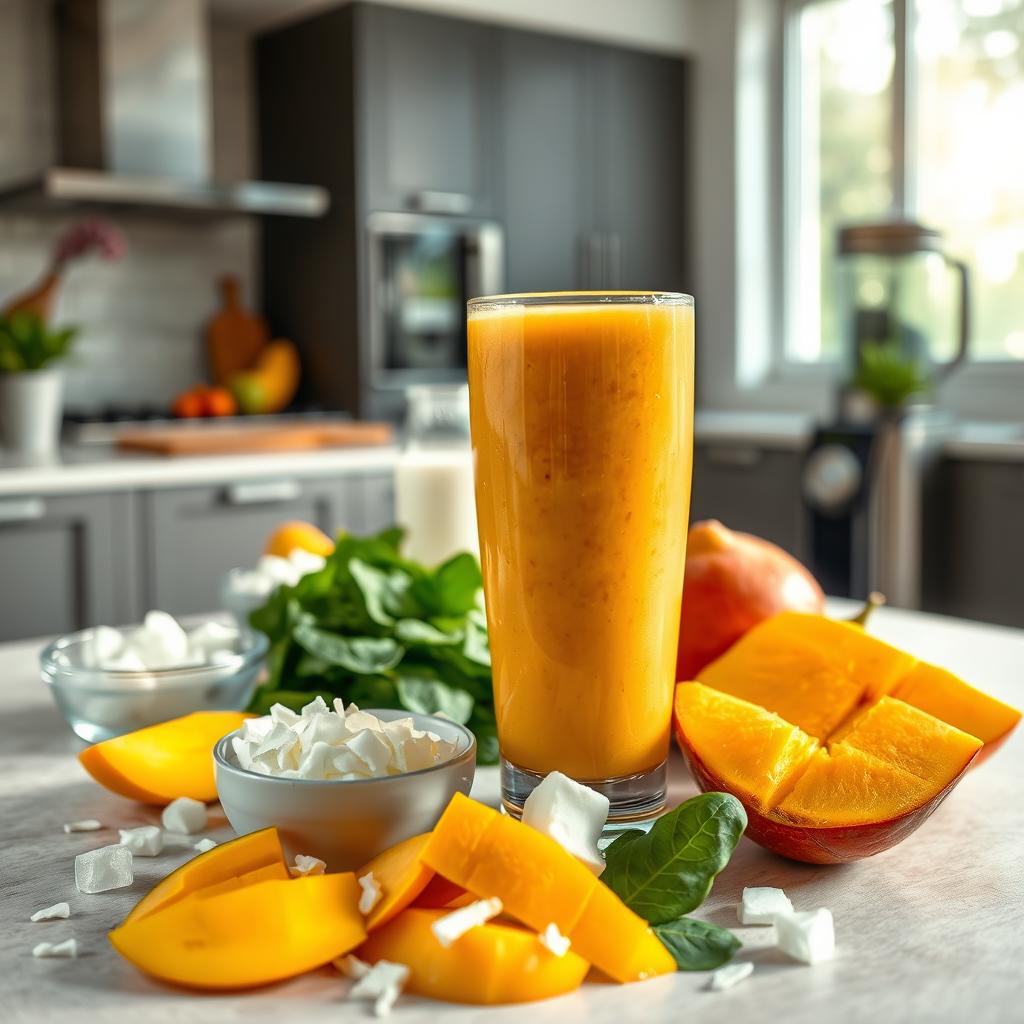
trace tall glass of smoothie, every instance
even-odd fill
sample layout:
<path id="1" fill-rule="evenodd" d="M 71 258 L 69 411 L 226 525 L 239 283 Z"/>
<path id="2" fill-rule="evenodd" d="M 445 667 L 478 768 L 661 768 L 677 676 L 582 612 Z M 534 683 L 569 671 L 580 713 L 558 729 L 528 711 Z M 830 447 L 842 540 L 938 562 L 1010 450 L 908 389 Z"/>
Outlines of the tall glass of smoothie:
<path id="1" fill-rule="evenodd" d="M 471 300 L 468 310 L 468 357 L 475 488 L 505 805 L 514 814 L 540 779 L 555 769 L 608 795 L 612 821 L 646 818 L 663 808 L 690 491 L 693 403 L 693 299 L 677 293 L 591 292 L 497 296 Z"/>

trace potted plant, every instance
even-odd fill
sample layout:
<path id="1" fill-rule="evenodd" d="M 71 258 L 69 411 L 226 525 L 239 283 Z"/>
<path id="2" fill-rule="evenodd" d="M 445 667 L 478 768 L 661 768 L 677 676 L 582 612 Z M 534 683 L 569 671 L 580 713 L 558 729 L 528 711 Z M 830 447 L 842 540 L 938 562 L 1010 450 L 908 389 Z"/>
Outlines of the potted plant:
<path id="1" fill-rule="evenodd" d="M 101 220 L 86 220 L 74 224 L 58 239 L 49 267 L 37 283 L 27 291 L 11 300 L 0 313 L 0 446 L 20 454 L 39 454 L 54 450 L 58 444 L 62 409 L 62 375 L 58 364 L 64 359 L 78 330 L 72 327 L 57 329 L 50 326 L 50 316 L 63 275 L 71 263 L 94 251 L 106 259 L 118 259 L 125 248 L 121 236 L 113 226 Z"/>
<path id="2" fill-rule="evenodd" d="M 9 450 L 23 454 L 40 454 L 56 449 L 59 437 L 62 408 L 62 375 L 57 363 L 65 357 L 76 333 L 76 328 L 52 329 L 35 313 L 24 310 L 0 318 L 0 445 Z"/>

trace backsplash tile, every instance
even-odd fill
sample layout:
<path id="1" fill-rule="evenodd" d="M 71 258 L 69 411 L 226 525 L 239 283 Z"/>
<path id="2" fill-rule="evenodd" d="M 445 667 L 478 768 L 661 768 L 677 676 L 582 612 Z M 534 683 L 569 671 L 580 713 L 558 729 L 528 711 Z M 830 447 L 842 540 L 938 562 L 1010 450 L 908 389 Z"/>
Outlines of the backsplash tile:
<path id="1" fill-rule="evenodd" d="M 227 272 L 240 277 L 246 303 L 259 308 L 255 292 L 259 223 L 254 219 L 236 218 L 204 223 L 116 214 L 110 218 L 126 237 L 127 252 L 117 264 L 91 259 L 71 267 L 55 310 L 56 323 L 81 325 L 81 332 L 66 370 L 66 404 L 71 410 L 89 410 L 105 404 L 160 404 L 204 377 L 202 328 L 218 306 L 216 280 Z M 54 123 L 49 4 L 38 0 L 0 0 L 0 180 L 12 181 L 32 174 L 54 162 Z M 252 102 L 248 43 L 243 33 L 214 26 L 211 34 L 214 74 L 215 161 L 218 176 L 234 179 L 252 176 Z M 76 217 L 56 214 L 30 215 L 0 210 L 0 305 L 32 284 L 46 267 L 53 241 Z"/>

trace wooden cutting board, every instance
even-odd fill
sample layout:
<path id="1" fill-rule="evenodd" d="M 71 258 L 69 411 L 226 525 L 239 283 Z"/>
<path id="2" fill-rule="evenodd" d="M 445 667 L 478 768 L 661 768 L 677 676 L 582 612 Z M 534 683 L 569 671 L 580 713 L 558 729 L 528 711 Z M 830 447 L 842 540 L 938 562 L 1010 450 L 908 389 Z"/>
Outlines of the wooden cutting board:
<path id="1" fill-rule="evenodd" d="M 263 318 L 252 313 L 243 307 L 240 294 L 240 283 L 234 275 L 226 275 L 219 283 L 222 299 L 222 307 L 206 326 L 206 341 L 209 370 L 214 383 L 223 386 L 236 374 L 252 367 L 270 337 L 268 325 Z"/>
<path id="2" fill-rule="evenodd" d="M 119 435 L 118 446 L 123 449 L 148 452 L 172 456 L 192 456 L 270 451 L 304 450 L 333 447 L 362 447 L 389 444 L 393 438 L 393 426 L 387 423 L 353 422 L 332 424 L 288 424 L 260 426 L 205 424 L 132 431 Z"/>

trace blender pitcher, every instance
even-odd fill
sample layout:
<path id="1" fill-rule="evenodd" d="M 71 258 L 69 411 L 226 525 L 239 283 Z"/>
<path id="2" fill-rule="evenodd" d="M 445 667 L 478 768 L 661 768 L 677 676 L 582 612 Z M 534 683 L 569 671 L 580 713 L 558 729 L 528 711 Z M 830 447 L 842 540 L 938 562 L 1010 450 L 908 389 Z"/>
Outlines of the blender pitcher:
<path id="1" fill-rule="evenodd" d="M 964 361 L 969 341 L 970 295 L 967 265 L 944 252 L 941 233 L 916 223 L 900 221 L 844 227 L 838 233 L 840 319 L 848 379 L 855 387 L 868 361 L 877 366 L 881 360 L 889 367 L 901 366 L 918 377 L 921 389 L 934 387 Z M 878 385 L 881 394 L 871 394 L 883 407 L 892 408 L 905 404 L 897 376 L 887 394 L 884 376 Z"/>

